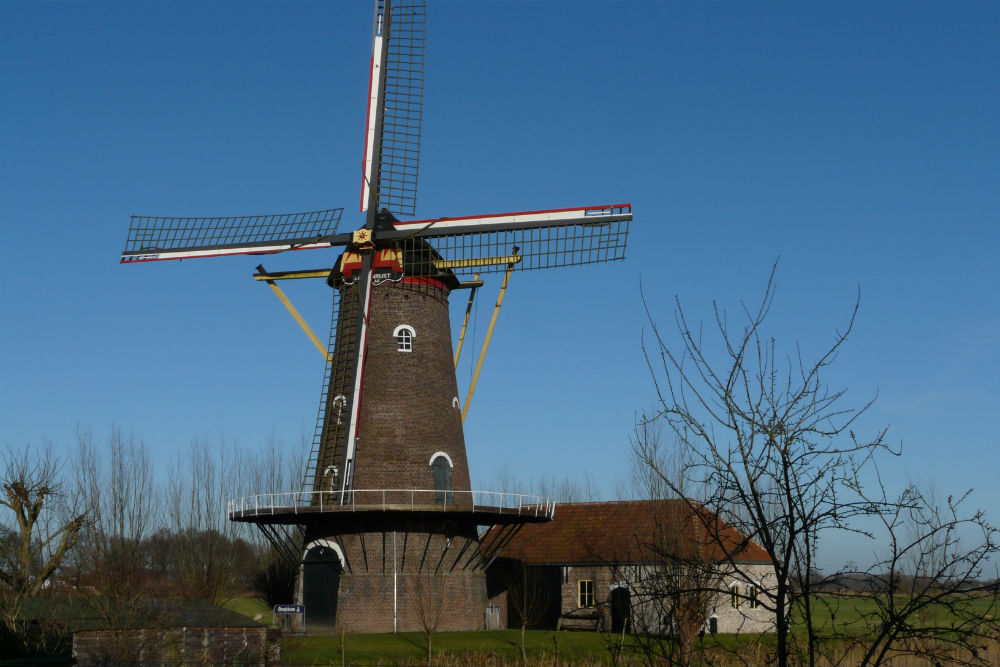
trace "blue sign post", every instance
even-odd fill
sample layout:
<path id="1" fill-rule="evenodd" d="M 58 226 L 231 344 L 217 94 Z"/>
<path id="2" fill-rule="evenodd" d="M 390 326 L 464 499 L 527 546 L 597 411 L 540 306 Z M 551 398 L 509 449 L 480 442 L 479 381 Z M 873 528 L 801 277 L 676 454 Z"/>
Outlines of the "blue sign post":
<path id="1" fill-rule="evenodd" d="M 274 624 L 280 628 L 284 633 L 300 633 L 304 632 L 304 622 L 305 606 L 292 604 L 280 604 L 273 607 L 273 614 Z"/>

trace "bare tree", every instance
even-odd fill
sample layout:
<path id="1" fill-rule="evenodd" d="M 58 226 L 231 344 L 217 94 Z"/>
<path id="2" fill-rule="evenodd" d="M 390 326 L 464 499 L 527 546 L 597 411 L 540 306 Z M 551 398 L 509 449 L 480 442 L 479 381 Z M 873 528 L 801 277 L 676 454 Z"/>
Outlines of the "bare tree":
<path id="1" fill-rule="evenodd" d="M 77 454 L 74 463 L 77 502 L 86 507 L 92 518 L 82 535 L 81 544 L 75 559 L 82 581 L 94 588 L 98 598 L 119 609 L 153 594 L 147 571 L 145 542 L 162 523 L 162 503 L 155 483 L 146 445 L 132 433 L 125 433 L 119 426 L 112 426 L 104 454 L 99 451 L 90 432 L 82 429 L 77 430 Z M 117 613 L 107 609 L 107 614 Z"/>
<path id="2" fill-rule="evenodd" d="M 970 494 L 942 499 L 933 487 L 923 488 L 911 482 L 892 505 L 877 515 L 880 539 L 886 545 L 877 561 L 864 570 L 847 570 L 835 576 L 866 583 L 851 594 L 851 603 L 868 610 L 857 620 L 871 631 L 860 637 L 834 625 L 828 633 L 841 641 L 827 644 L 823 658 L 833 663 L 852 663 L 865 666 L 917 658 L 939 664 L 990 664 L 993 657 L 985 652 L 986 647 L 996 642 L 1000 629 L 997 622 L 987 610 L 995 609 L 1000 600 L 995 582 L 983 582 L 986 569 L 1000 548 L 997 532 L 980 510 L 965 510 Z M 826 597 L 825 604 L 836 604 L 837 598 Z M 876 503 L 885 495 L 880 484 Z"/>
<path id="3" fill-rule="evenodd" d="M 145 442 L 113 424 L 105 447 L 97 447 L 89 430 L 77 429 L 77 453 L 74 461 L 76 502 L 87 509 L 92 519 L 86 525 L 73 558 L 81 588 L 90 593 L 84 598 L 89 609 L 101 619 L 102 627 L 108 634 L 100 651 L 109 664 L 135 664 L 144 655 L 167 648 L 162 630 L 173 623 L 173 615 L 166 606 L 153 602 L 153 598 L 163 598 L 171 592 L 168 582 L 153 576 L 151 548 L 163 547 L 153 539 L 163 522 L 162 496 L 154 480 L 153 469 Z M 162 548 L 156 554 L 162 557 Z"/>
<path id="4" fill-rule="evenodd" d="M 70 549 L 75 545 L 86 519 L 85 509 L 64 505 L 64 492 L 56 459 L 49 445 L 41 447 L 7 448 L 3 454 L 0 505 L 4 510 L 0 525 L 0 609 L 6 627 L 16 634 L 23 634 L 19 622 L 19 614 L 26 600 L 39 595 L 57 570 Z"/>
<path id="5" fill-rule="evenodd" d="M 704 533 L 705 525 L 715 523 L 702 509 L 703 488 L 686 480 L 684 473 L 688 467 L 687 450 L 678 446 L 667 446 L 661 420 L 638 419 L 631 440 L 632 495 L 653 501 L 654 525 L 653 532 L 638 539 L 636 561 L 645 563 L 643 567 L 630 568 L 624 574 L 636 596 L 635 639 L 639 652 L 651 660 L 683 665 L 692 664 L 696 637 L 702 632 L 724 589 L 723 578 L 729 568 L 725 562 L 720 563 L 714 537 Z"/>
<path id="6" fill-rule="evenodd" d="M 701 329 L 691 326 L 678 299 L 674 315 L 680 339 L 672 346 L 645 304 L 653 339 L 643 347 L 658 394 L 657 410 L 640 421 L 660 420 L 672 431 L 685 460 L 681 472 L 664 469 L 661 461 L 640 447 L 638 451 L 644 468 L 677 496 L 686 498 L 685 489 L 699 488 L 702 498 L 688 501 L 691 508 L 706 507 L 708 515 L 740 531 L 745 542 L 730 544 L 718 536 L 714 546 L 722 552 L 727 570 L 740 579 L 754 579 L 741 563 L 738 554 L 754 539 L 770 556 L 774 585 L 761 589 L 759 603 L 774 615 L 778 665 L 787 665 L 791 657 L 815 665 L 826 631 L 814 617 L 817 606 L 829 602 L 826 592 L 840 574 L 817 577 L 816 553 L 822 537 L 849 530 L 874 539 L 875 535 L 861 519 L 880 521 L 894 535 L 902 527 L 897 518 L 921 505 L 911 491 L 892 498 L 881 488 L 878 493 L 865 493 L 864 479 L 878 478 L 877 457 L 884 454 L 899 455 L 885 443 L 885 429 L 864 440 L 856 436 L 853 425 L 872 406 L 874 399 L 855 407 L 845 405 L 846 390 L 830 388 L 824 376 L 852 332 L 859 305 L 856 301 L 843 330 L 836 332 L 830 345 L 810 361 L 797 347 L 787 359 L 763 329 L 775 295 L 774 266 L 758 308 L 742 307 L 742 324 L 733 328 L 719 305 L 713 307 L 721 355 L 703 341 Z M 917 521 L 917 550 L 928 554 L 938 548 L 932 537 L 948 526 L 960 528 L 955 518 Z M 976 513 L 984 532 L 982 544 L 965 553 L 965 563 L 982 563 L 982 555 L 995 553 L 992 531 Z M 801 647 L 791 631 L 793 607 L 802 620 L 805 640 Z M 890 631 L 883 639 L 891 644 L 904 636 Z M 882 648 L 872 655 L 886 655 Z"/>
<path id="7" fill-rule="evenodd" d="M 548 602 L 545 585 L 546 581 L 542 569 L 530 567 L 525 561 L 517 560 L 507 562 L 504 570 L 508 604 L 508 609 L 513 612 L 514 619 L 520 627 L 520 651 L 522 665 L 527 665 L 526 646 L 526 630 L 529 626 L 539 622 L 546 611 Z"/>
<path id="8" fill-rule="evenodd" d="M 245 457 L 233 447 L 227 447 L 223 442 L 214 448 L 202 439 L 191 442 L 187 455 L 179 459 L 176 467 L 171 473 L 167 490 L 168 517 L 177 545 L 177 579 L 183 596 L 188 599 L 205 599 L 218 604 L 229 596 L 242 563 L 250 559 L 250 546 L 242 539 L 248 532 L 245 525 L 229 521 L 225 513 L 226 503 L 244 484 L 241 478 L 246 472 Z"/>
<path id="9" fill-rule="evenodd" d="M 505 463 L 494 475 L 491 481 L 480 486 L 501 493 L 526 493 L 569 503 L 600 501 L 601 493 L 597 482 L 589 472 L 584 472 L 582 478 L 565 477 L 558 479 L 545 471 L 526 481 L 518 478 Z"/>
<path id="10" fill-rule="evenodd" d="M 426 646 L 426 659 L 427 665 L 432 665 L 432 638 L 442 622 L 445 610 L 444 602 L 447 579 L 446 575 L 440 572 L 427 570 L 412 574 L 412 584 L 414 588 L 415 606 L 419 622 L 425 636 Z"/>

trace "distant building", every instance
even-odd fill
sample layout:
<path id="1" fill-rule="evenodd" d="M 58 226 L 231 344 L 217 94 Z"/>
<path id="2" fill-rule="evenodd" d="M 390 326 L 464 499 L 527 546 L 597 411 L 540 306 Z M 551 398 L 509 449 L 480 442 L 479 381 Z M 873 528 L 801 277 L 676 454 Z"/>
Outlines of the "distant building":
<path id="1" fill-rule="evenodd" d="M 529 628 L 639 630 L 655 633 L 670 633 L 674 630 L 677 589 L 712 589 L 696 601 L 703 632 L 768 632 L 774 627 L 773 612 L 764 608 L 762 592 L 774 585 L 771 561 L 763 548 L 705 510 L 695 510 L 684 500 L 559 503 L 552 521 L 513 528 L 494 527 L 483 538 L 484 547 L 501 553 L 488 572 L 488 595 L 496 624 L 519 627 L 521 614 L 527 615 Z M 737 576 L 724 554 L 731 553 L 744 576 Z"/>

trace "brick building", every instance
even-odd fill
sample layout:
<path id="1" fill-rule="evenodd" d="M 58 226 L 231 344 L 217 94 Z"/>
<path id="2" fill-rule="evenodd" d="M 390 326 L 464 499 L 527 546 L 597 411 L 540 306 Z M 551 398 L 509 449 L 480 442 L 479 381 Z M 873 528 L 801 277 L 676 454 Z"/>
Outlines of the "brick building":
<path id="1" fill-rule="evenodd" d="M 517 530 L 495 527 L 483 539 L 484 546 L 505 542 L 502 555 L 489 570 L 488 594 L 502 625 L 519 626 L 522 613 L 528 617 L 528 627 L 548 628 L 627 629 L 665 634 L 673 629 L 672 612 L 664 584 L 665 571 L 675 576 L 699 577 L 698 586 L 714 590 L 703 599 L 705 632 L 768 632 L 773 626 L 772 614 L 761 605 L 761 591 L 774 585 L 770 558 L 760 546 L 703 509 L 695 511 L 683 500 L 560 503 L 551 522 L 524 526 Z M 736 554 L 731 565 L 726 563 L 725 553 Z M 734 574 L 734 563 L 742 574 Z"/>

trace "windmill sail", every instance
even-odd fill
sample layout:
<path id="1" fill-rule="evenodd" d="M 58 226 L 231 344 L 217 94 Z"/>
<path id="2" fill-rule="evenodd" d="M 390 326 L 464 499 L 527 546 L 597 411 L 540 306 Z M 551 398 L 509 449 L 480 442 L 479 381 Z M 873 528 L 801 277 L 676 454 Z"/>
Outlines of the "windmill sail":
<path id="1" fill-rule="evenodd" d="M 379 1 L 376 11 L 370 78 L 363 178 L 360 211 L 367 211 L 372 197 L 369 186 L 375 184 L 375 200 L 380 208 L 402 215 L 413 215 L 415 210 L 421 132 L 425 43 L 425 6 L 423 0 L 398 0 L 394 2 Z"/>
<path id="2" fill-rule="evenodd" d="M 518 248 L 519 261 L 513 266 L 518 271 L 624 260 L 632 213 L 630 204 L 615 205 L 496 214 L 488 215 L 401 222 L 394 224 L 395 231 L 380 237 L 423 238 L 431 242 L 439 256 L 432 259 L 436 268 L 467 272 L 475 271 L 482 274 L 504 272 L 509 261 L 502 261 Z M 420 275 L 428 275 L 425 267 Z"/>
<path id="3" fill-rule="evenodd" d="M 340 222 L 343 208 L 288 214 L 214 217 L 175 217 L 131 216 L 129 232 L 121 259 L 122 263 L 244 254 L 267 254 L 293 249 L 316 248 L 328 248 Z"/>

